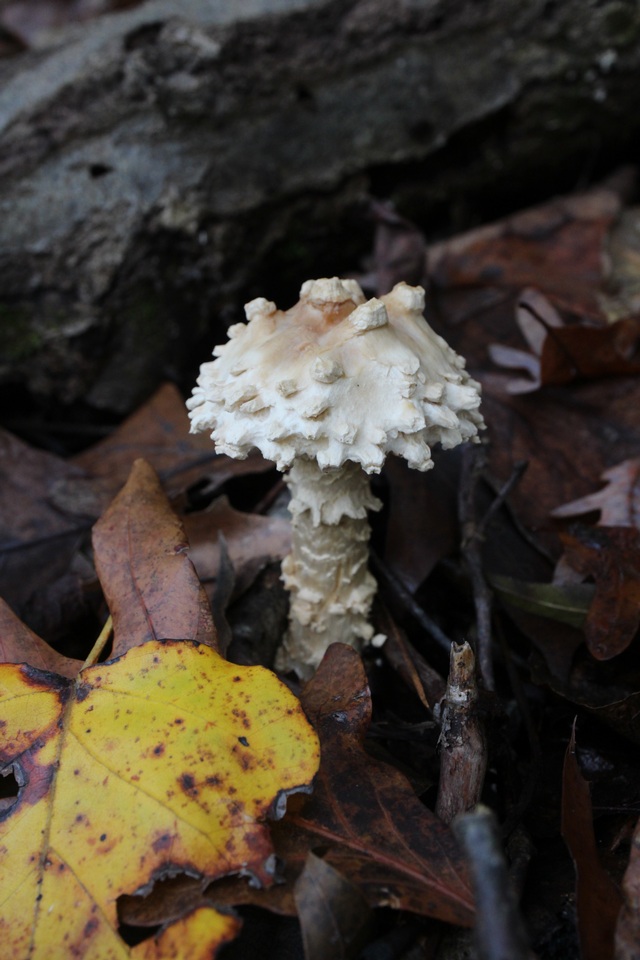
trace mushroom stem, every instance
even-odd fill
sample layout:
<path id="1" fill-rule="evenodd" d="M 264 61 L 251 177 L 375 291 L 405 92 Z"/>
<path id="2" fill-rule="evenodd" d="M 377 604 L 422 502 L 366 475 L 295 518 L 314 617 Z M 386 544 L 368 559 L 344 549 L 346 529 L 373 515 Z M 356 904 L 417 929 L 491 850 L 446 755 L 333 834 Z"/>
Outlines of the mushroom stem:
<path id="1" fill-rule="evenodd" d="M 291 491 L 290 511 L 292 515 L 292 550 L 282 565 L 282 578 L 291 596 L 289 629 L 279 654 L 277 664 L 280 669 L 294 669 L 305 678 L 312 674 L 330 643 L 340 641 L 359 648 L 374 632 L 367 619 L 377 584 L 367 569 L 370 529 L 366 511 L 380 509 L 381 503 L 370 491 L 368 477 L 358 465 L 348 461 L 341 467 L 321 469 L 315 460 L 298 459 L 294 463 L 286 479 Z"/>

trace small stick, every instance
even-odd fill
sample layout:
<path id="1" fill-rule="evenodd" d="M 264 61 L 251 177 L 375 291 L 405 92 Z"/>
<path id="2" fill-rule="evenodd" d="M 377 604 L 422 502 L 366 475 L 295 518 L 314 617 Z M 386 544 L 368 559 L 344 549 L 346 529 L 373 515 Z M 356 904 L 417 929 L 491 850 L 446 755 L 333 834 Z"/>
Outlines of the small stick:
<path id="1" fill-rule="evenodd" d="M 370 565 L 376 577 L 383 585 L 407 610 L 414 620 L 416 620 L 423 630 L 435 640 L 439 646 L 448 652 L 451 646 L 452 641 L 432 618 L 424 611 L 401 581 L 375 553 L 370 551 Z"/>
<path id="2" fill-rule="evenodd" d="M 504 504 L 509 494 L 521 479 L 528 467 L 530 461 L 522 460 L 515 463 L 510 477 L 504 482 L 497 491 L 494 499 L 478 526 L 478 534 L 483 537 L 487 527 L 497 512 Z"/>
<path id="3" fill-rule="evenodd" d="M 462 452 L 462 468 L 458 504 L 459 515 L 462 531 L 462 541 L 461 548 L 471 579 L 476 616 L 477 646 L 478 666 L 485 688 L 492 692 L 495 688 L 492 654 L 491 617 L 492 595 L 484 576 L 482 565 L 482 534 L 475 515 L 475 495 L 477 484 L 486 463 L 486 448 L 468 446 Z"/>
<path id="4" fill-rule="evenodd" d="M 453 823 L 453 830 L 464 848 L 469 859 L 476 902 L 476 923 L 474 931 L 478 960 L 531 960 L 535 956 L 530 949 L 524 925 L 518 909 L 515 895 L 501 845 L 498 825 L 492 811 L 480 804 L 474 811 L 461 816 Z"/>
<path id="5" fill-rule="evenodd" d="M 113 623 L 112 616 L 109 615 L 102 629 L 89 654 L 80 669 L 81 671 L 88 667 L 93 666 L 98 660 L 109 638 L 113 628 Z"/>
<path id="6" fill-rule="evenodd" d="M 452 643 L 450 655 L 450 668 L 445 695 L 441 703 L 441 733 L 438 741 L 441 755 L 439 788 L 435 813 L 448 824 L 457 816 L 475 807 L 480 798 L 487 765 L 486 741 L 478 710 L 478 691 L 475 673 L 475 658 L 470 645 L 466 642 L 460 645 Z"/>

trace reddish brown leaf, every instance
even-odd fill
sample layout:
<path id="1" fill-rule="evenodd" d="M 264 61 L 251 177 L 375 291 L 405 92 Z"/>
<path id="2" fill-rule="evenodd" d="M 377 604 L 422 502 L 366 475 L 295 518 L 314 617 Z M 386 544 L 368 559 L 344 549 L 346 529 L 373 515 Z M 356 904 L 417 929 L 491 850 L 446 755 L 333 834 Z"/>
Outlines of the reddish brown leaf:
<path id="1" fill-rule="evenodd" d="M 118 918 L 120 923 L 140 927 L 153 927 L 174 921 L 200 906 L 211 906 L 212 902 L 205 897 L 203 892 L 209 881 L 205 878 L 191 877 L 183 874 L 154 883 L 152 890 L 146 895 L 122 895 L 118 901 Z"/>
<path id="2" fill-rule="evenodd" d="M 640 372 L 640 318 L 630 317 L 604 327 L 571 326 L 550 331 L 544 341 L 541 358 L 541 384 L 563 384 L 579 378 L 584 379 L 613 375 L 632 375 Z"/>
<path id="3" fill-rule="evenodd" d="M 58 653 L 24 624 L 4 601 L 0 598 L 0 663 L 26 663 L 40 670 L 52 672 L 71 678 L 77 675 L 83 661 L 65 657 Z"/>
<path id="4" fill-rule="evenodd" d="M 549 514 L 559 505 L 591 491 L 597 484 L 597 478 L 610 464 L 636 454 L 640 444 L 640 378 L 626 378 L 597 381 L 521 397 L 511 397 L 495 392 L 491 383 L 485 381 L 482 406 L 490 437 L 490 473 L 503 483 L 511 476 L 515 463 L 523 460 L 529 463 L 526 473 L 508 498 L 520 522 L 538 537 L 552 556 L 559 556 L 558 535 L 551 529 Z"/>
<path id="5" fill-rule="evenodd" d="M 234 510 L 226 496 L 221 496 L 205 511 L 188 514 L 182 520 L 190 546 L 190 556 L 201 581 L 205 585 L 217 578 L 220 565 L 220 549 L 218 538 L 221 532 L 224 536 L 235 576 L 235 594 L 239 595 L 247 589 L 261 570 L 269 563 L 279 561 L 290 552 L 291 526 L 286 519 L 278 517 L 265 517 Z"/>
<path id="6" fill-rule="evenodd" d="M 552 516 L 559 518 L 570 517 L 594 511 L 600 511 L 599 525 L 610 527 L 634 527 L 640 530 L 640 458 L 631 458 L 602 473 L 602 478 L 608 485 L 599 491 L 558 507 L 552 511 Z"/>
<path id="7" fill-rule="evenodd" d="M 574 534 L 562 533 L 561 537 L 565 546 L 567 562 L 584 577 L 593 577 L 596 585 L 595 595 L 588 612 L 585 628 L 586 643 L 593 656 L 600 660 L 607 660 L 623 652 L 632 641 L 640 625 L 640 531 L 626 527 L 577 528 Z"/>
<path id="8" fill-rule="evenodd" d="M 144 457 L 161 477 L 164 487 L 171 495 L 206 477 L 214 479 L 212 489 L 219 487 L 231 477 L 270 470 L 274 467 L 257 454 L 240 461 L 216 454 L 214 445 L 206 434 L 189 434 L 190 425 L 184 401 L 173 384 L 165 384 L 149 400 L 106 439 L 78 455 L 73 462 L 89 476 L 57 484 L 56 503 L 83 516 L 98 517 L 106 508 L 126 480 L 135 460 Z"/>
<path id="9" fill-rule="evenodd" d="M 409 688 L 413 689 L 425 708 L 429 710 L 444 696 L 446 685 L 444 680 L 427 662 L 408 640 L 404 631 L 400 629 L 386 610 L 383 608 L 378 611 L 378 625 L 387 638 L 382 649 L 385 659 L 398 674 Z"/>
<path id="10" fill-rule="evenodd" d="M 434 456 L 436 468 L 424 474 L 411 469 L 400 458 L 390 457 L 385 467 L 385 475 L 389 484 L 389 515 L 385 548 L 385 559 L 392 572 L 414 593 L 438 562 L 456 550 L 459 540 L 456 493 L 459 470 L 459 457 L 456 452 L 449 451 L 442 457 L 437 450 Z"/>
<path id="11" fill-rule="evenodd" d="M 373 263 L 375 277 L 373 285 L 377 296 L 387 293 L 399 282 L 403 281 L 415 286 L 422 282 L 426 267 L 426 246 L 424 234 L 411 222 L 403 218 L 389 205 L 375 200 L 372 204 L 372 212 L 376 222 Z"/>
<path id="12" fill-rule="evenodd" d="M 149 640 L 185 639 L 217 645 L 209 605 L 188 555 L 188 545 L 181 522 L 173 512 L 154 471 L 144 460 L 137 460 L 133 466 L 129 480 L 109 509 L 94 527 L 93 538 L 96 567 L 114 623 L 113 656 L 121 656 L 132 644 L 139 645 Z"/>
<path id="13" fill-rule="evenodd" d="M 325 960 L 330 957 L 334 960 L 349 960 L 358 956 L 366 941 L 366 935 L 372 920 L 372 913 L 362 891 L 327 862 L 310 852 L 295 886 L 295 901 L 303 939 L 305 960 Z"/>
<path id="14" fill-rule="evenodd" d="M 289 855 L 303 862 L 309 849 L 328 850 L 324 859 L 365 892 L 371 905 L 387 905 L 467 926 L 473 921 L 473 901 L 464 859 L 449 829 L 417 799 L 407 779 L 396 769 L 367 755 L 362 744 L 371 713 L 371 703 L 365 672 L 358 654 L 350 647 L 335 643 L 330 647 L 315 676 L 303 690 L 302 703 L 321 739 L 322 761 L 314 792 L 300 813 L 288 815 L 277 833 Z"/>
<path id="15" fill-rule="evenodd" d="M 517 312 L 517 322 L 533 353 L 500 344 L 490 344 L 489 353 L 493 362 L 502 366 L 527 371 L 529 378 L 508 379 L 505 383 L 506 391 L 512 394 L 528 393 L 543 386 L 565 384 L 577 379 L 591 379 L 613 375 L 633 375 L 640 371 L 640 318 L 630 317 L 605 326 L 587 326 L 583 324 L 564 326 L 558 314 L 544 297 L 534 291 L 524 291 L 519 300 Z"/>
<path id="16" fill-rule="evenodd" d="M 519 290 L 524 287 L 537 287 L 559 306 L 580 314 L 600 319 L 603 315 L 598 296 L 603 278 L 603 246 L 608 230 L 620 208 L 620 199 L 613 191 L 603 188 L 575 197 L 561 198 L 429 249 L 432 278 L 441 287 L 500 287 L 504 289 Z"/>
<path id="17" fill-rule="evenodd" d="M 598 853 L 593 826 L 592 808 L 589 788 L 581 773 L 576 756 L 574 728 L 566 753 L 563 774 L 562 811 L 562 834 L 574 860 L 576 871 L 576 894 L 579 934 L 583 960 L 613 960 L 614 931 L 622 900 L 619 890 L 602 865 Z"/>
<path id="18" fill-rule="evenodd" d="M 0 430 L 0 573 L 2 597 L 21 615 L 27 604 L 47 587 L 66 574 L 85 526 L 52 505 L 52 492 L 57 482 L 81 477 L 82 470 L 53 455 L 33 448 L 7 432 Z"/>
<path id="19" fill-rule="evenodd" d="M 494 363 L 507 368 L 527 371 L 529 378 L 506 379 L 505 385 L 507 392 L 513 394 L 527 393 L 539 389 L 542 383 L 540 359 L 545 341 L 550 330 L 562 326 L 562 320 L 552 304 L 538 291 L 532 288 L 522 291 L 518 298 L 515 314 L 517 325 L 532 352 L 528 353 L 524 350 L 498 344 L 489 344 L 489 355 Z"/>

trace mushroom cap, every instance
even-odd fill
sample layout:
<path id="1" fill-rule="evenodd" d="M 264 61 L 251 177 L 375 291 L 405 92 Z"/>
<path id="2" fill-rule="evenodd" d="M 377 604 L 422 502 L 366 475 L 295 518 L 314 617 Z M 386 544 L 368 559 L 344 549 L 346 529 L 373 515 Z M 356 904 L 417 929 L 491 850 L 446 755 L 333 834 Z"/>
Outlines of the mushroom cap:
<path id="1" fill-rule="evenodd" d="M 367 473 L 379 472 L 388 452 L 404 457 L 411 467 L 425 471 L 433 465 L 430 447 L 439 441 L 445 449 L 475 438 L 484 425 L 480 410 L 480 385 L 468 376 L 464 362 L 424 320 L 424 289 L 401 283 L 384 296 L 366 301 L 357 281 L 325 278 L 306 282 L 302 287 L 299 302 L 286 312 L 278 310 L 275 304 L 260 297 L 245 306 L 248 323 L 230 326 L 228 343 L 214 349 L 215 360 L 203 364 L 192 396 L 188 401 L 193 432 L 209 430 L 219 452 L 242 459 L 255 447 L 283 471 L 298 457 L 314 458 L 322 468 L 337 467 L 348 461 L 358 462 Z"/>

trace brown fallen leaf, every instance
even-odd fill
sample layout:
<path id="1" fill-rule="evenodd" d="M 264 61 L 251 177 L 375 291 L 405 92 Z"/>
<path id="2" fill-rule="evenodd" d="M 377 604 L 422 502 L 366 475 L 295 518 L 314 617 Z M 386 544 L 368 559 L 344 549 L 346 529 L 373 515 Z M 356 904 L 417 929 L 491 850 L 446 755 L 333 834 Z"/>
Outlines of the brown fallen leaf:
<path id="1" fill-rule="evenodd" d="M 440 560 L 456 551 L 459 541 L 456 493 L 460 467 L 459 450 L 454 450 L 441 457 L 438 450 L 434 454 L 436 468 L 426 473 L 411 470 L 404 460 L 391 456 L 387 461 L 384 474 L 389 486 L 389 515 L 386 529 L 385 558 L 391 570 L 411 592 L 415 592 Z"/>
<path id="2" fill-rule="evenodd" d="M 363 284 L 374 291 L 376 296 L 380 296 L 392 290 L 396 283 L 403 281 L 413 285 L 423 282 L 426 266 L 426 243 L 424 235 L 414 224 L 399 215 L 391 204 L 373 200 L 370 206 L 370 210 L 376 224 L 372 269 L 372 276 L 360 278 Z"/>
<path id="3" fill-rule="evenodd" d="M 528 468 L 509 498 L 510 505 L 518 519 L 555 560 L 559 555 L 561 545 L 548 517 L 558 505 L 589 493 L 597 484 L 598 477 L 611 465 L 636 454 L 640 444 L 640 420 L 637 415 L 640 404 L 640 378 L 619 378 L 556 388 L 552 391 L 513 397 L 495 391 L 493 383 L 484 381 L 483 412 L 488 425 L 490 473 L 500 482 L 504 482 L 512 475 L 515 463 L 528 461 Z"/>
<path id="4" fill-rule="evenodd" d="M 217 578 L 220 565 L 220 549 L 218 538 L 220 534 L 224 536 L 235 576 L 234 595 L 238 596 L 248 588 L 260 571 L 270 563 L 280 561 L 290 552 L 291 526 L 289 521 L 280 517 L 268 517 L 241 512 L 231 506 L 226 496 L 220 496 L 206 510 L 187 514 L 182 519 L 190 546 L 189 555 L 201 581 L 206 588 Z"/>
<path id="5" fill-rule="evenodd" d="M 507 368 L 526 371 L 530 378 L 508 379 L 505 384 L 507 392 L 513 394 L 527 393 L 539 389 L 542 384 L 541 365 L 541 356 L 546 338 L 551 329 L 562 327 L 563 322 L 558 312 L 544 295 L 534 288 L 527 288 L 520 293 L 517 300 L 515 314 L 516 323 L 531 352 L 501 344 L 491 343 L 488 349 L 489 355 L 494 363 Z"/>
<path id="6" fill-rule="evenodd" d="M 172 510 L 153 468 L 142 459 L 135 462 L 125 486 L 92 531 L 96 567 L 113 620 L 114 628 L 113 656 L 120 656 L 133 645 L 138 645 L 148 640 L 186 639 L 217 646 L 209 604 L 188 555 L 188 545 L 181 522 Z"/>
<path id="7" fill-rule="evenodd" d="M 255 453 L 242 462 L 216 453 L 210 439 L 204 434 L 189 434 L 190 425 L 184 401 L 176 387 L 169 383 L 163 385 L 148 401 L 118 427 L 109 437 L 76 456 L 72 462 L 83 474 L 57 483 L 54 490 L 55 503 L 69 512 L 82 516 L 98 518 L 125 482 L 135 460 L 142 457 L 147 460 L 159 475 L 166 490 L 172 496 L 193 484 L 208 478 L 212 492 L 232 477 L 269 471 L 274 466 Z"/>
<path id="8" fill-rule="evenodd" d="M 419 801 L 405 776 L 394 768 L 367 755 L 362 745 L 371 714 L 371 701 L 363 665 L 356 651 L 342 644 L 332 644 L 315 675 L 304 689 L 301 703 L 320 736 L 322 761 L 313 796 L 300 812 L 289 814 L 277 828 L 277 852 L 287 860 L 293 858 L 302 866 L 309 850 L 324 850 L 324 860 L 364 891 L 370 904 L 404 909 L 464 926 L 472 924 L 473 902 L 465 861 L 450 830 Z"/>
<path id="9" fill-rule="evenodd" d="M 577 379 L 585 379 L 609 376 L 630 376 L 640 372 L 640 317 L 629 317 L 603 327 L 576 325 L 549 331 L 543 345 L 541 360 L 541 380 L 543 385 L 562 384 Z"/>
<path id="10" fill-rule="evenodd" d="M 165 878 L 153 884 L 152 890 L 137 895 L 123 894 L 118 900 L 117 906 L 119 923 L 134 927 L 156 927 L 164 923 L 171 922 L 188 913 L 199 906 L 214 906 L 213 902 L 204 896 L 204 890 L 210 884 L 206 878 L 189 876 L 184 873 Z"/>
<path id="11" fill-rule="evenodd" d="M 607 660 L 622 653 L 634 639 L 640 625 L 640 531 L 627 527 L 575 527 L 573 533 L 563 532 L 561 538 L 565 548 L 566 562 L 584 577 L 592 577 L 595 581 L 595 594 L 588 611 L 585 626 L 585 639 L 589 651 L 597 660 Z"/>
<path id="12" fill-rule="evenodd" d="M 601 322 L 607 318 L 595 305 L 603 290 L 602 241 L 620 205 L 617 191 L 606 191 L 549 203 L 514 223 L 494 225 L 475 234 L 449 241 L 429 251 L 437 283 L 442 265 L 442 284 L 432 291 L 430 321 L 456 351 L 466 358 L 469 371 L 483 386 L 482 410 L 488 426 L 490 474 L 499 485 L 510 479 L 516 463 L 526 461 L 529 467 L 508 500 L 520 523 L 554 561 L 559 556 L 560 546 L 548 514 L 559 505 L 593 492 L 603 471 L 637 454 L 640 447 L 640 377 L 630 376 L 579 381 L 520 396 L 506 395 L 503 374 L 497 375 L 489 357 L 488 346 L 493 342 L 516 348 L 522 345 L 522 333 L 515 321 L 517 302 L 523 287 L 535 287 L 556 308 Z M 467 289 L 475 300 L 493 284 L 502 284 L 503 299 L 490 301 L 460 318 L 455 299 Z"/>
<path id="13" fill-rule="evenodd" d="M 562 807 L 562 834 L 574 861 L 576 870 L 576 903 L 578 918 L 578 928 L 583 960 L 613 960 L 614 934 L 616 922 L 622 902 L 620 891 L 602 865 L 598 852 L 593 826 L 593 816 L 589 787 L 582 775 L 576 756 L 574 727 L 565 757 L 563 776 Z"/>
<path id="14" fill-rule="evenodd" d="M 402 679 L 408 688 L 413 690 L 427 711 L 431 709 L 444 697 L 446 682 L 429 664 L 409 641 L 404 631 L 399 628 L 387 610 L 378 603 L 376 622 L 379 628 L 387 638 L 382 649 L 385 659 Z"/>
<path id="15" fill-rule="evenodd" d="M 358 886 L 348 880 L 325 860 L 309 852 L 303 869 L 296 882 L 294 895 L 297 913 L 301 926 L 305 960 L 354 960 L 364 946 L 373 921 L 373 915 L 366 898 Z"/>
<path id="16" fill-rule="evenodd" d="M 617 188 L 600 187 L 581 195 L 560 198 L 429 248 L 430 277 L 439 288 L 486 287 L 519 290 L 525 287 L 537 287 L 557 306 L 594 319 L 604 319 L 599 297 L 604 277 L 603 250 L 608 231 L 621 209 L 621 196 Z"/>
<path id="17" fill-rule="evenodd" d="M 600 512 L 599 524 L 608 527 L 634 527 L 640 530 L 640 458 L 631 458 L 603 472 L 600 478 L 608 484 L 601 490 L 560 506 L 551 511 L 552 516 L 558 518 L 572 517 L 595 511 Z"/>
<path id="18" fill-rule="evenodd" d="M 505 384 L 507 392 L 514 394 L 528 393 L 545 386 L 558 385 L 581 379 L 594 379 L 607 376 L 629 376 L 640 372 L 640 317 L 627 317 L 608 325 L 593 326 L 582 323 L 566 326 L 551 304 L 536 291 L 523 291 L 519 298 L 516 314 L 517 322 L 532 353 L 499 344 L 489 345 L 489 354 L 494 362 L 504 367 L 525 370 L 530 378 L 508 379 Z"/>
<path id="19" fill-rule="evenodd" d="M 26 626 L 13 612 L 6 602 L 0 598 L 0 663 L 27 663 L 39 670 L 52 672 L 70 678 L 77 676 L 83 661 L 62 656 Z"/>
<path id="20" fill-rule="evenodd" d="M 51 454 L 35 449 L 4 430 L 0 430 L 0 593 L 19 615 L 42 590 L 66 575 L 81 538 L 89 530 L 87 525 L 53 505 L 53 490 L 57 483 L 82 477 L 81 469 Z"/>

